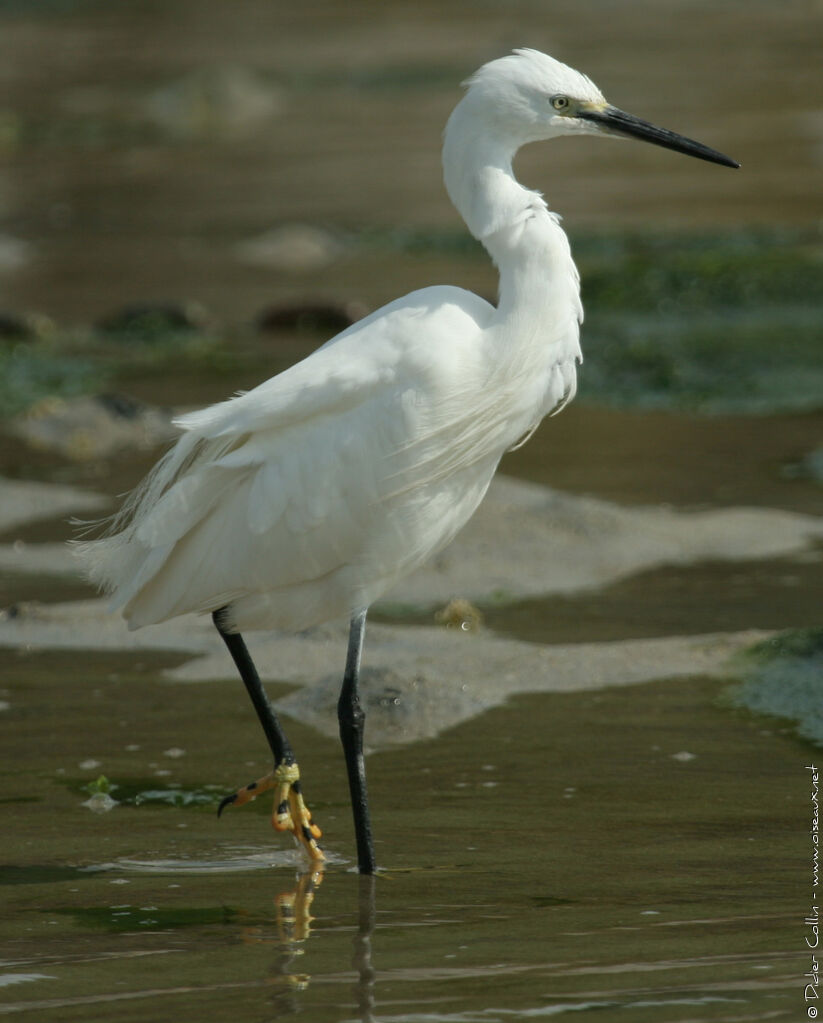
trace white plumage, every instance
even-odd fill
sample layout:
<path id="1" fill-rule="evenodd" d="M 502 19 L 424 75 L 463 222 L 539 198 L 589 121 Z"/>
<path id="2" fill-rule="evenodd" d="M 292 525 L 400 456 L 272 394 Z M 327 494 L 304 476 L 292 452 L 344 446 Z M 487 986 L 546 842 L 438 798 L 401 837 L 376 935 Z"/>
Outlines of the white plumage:
<path id="1" fill-rule="evenodd" d="M 397 580 L 447 544 L 475 511 L 502 455 L 547 414 L 574 393 L 580 307 L 577 275 L 563 231 L 538 194 L 521 187 L 512 176 L 511 159 L 534 116 L 518 84 L 494 102 L 495 90 L 510 70 L 526 81 L 535 71 L 573 74 L 594 97 L 600 94 L 586 80 L 541 54 L 526 53 L 489 64 L 472 78 L 468 94 L 451 117 L 443 146 L 446 181 L 454 201 L 502 270 L 499 307 L 454 287 L 432 287 L 404 296 L 352 326 L 301 362 L 249 392 L 176 421 L 184 434 L 121 515 L 114 536 L 81 546 L 92 578 L 110 593 L 133 629 L 188 612 L 208 612 L 229 605 L 229 625 L 236 629 L 301 628 L 369 606 Z"/>
<path id="2" fill-rule="evenodd" d="M 133 629 L 188 612 L 211 612 L 252 699 L 275 759 L 275 772 L 227 797 L 221 805 L 241 804 L 268 788 L 276 788 L 274 826 L 292 831 L 314 860 L 323 857 L 316 840 L 321 836 L 303 802 L 295 756 L 275 717 L 239 632 L 246 629 L 302 628 L 346 614 L 352 622 L 338 714 L 352 797 L 360 872 L 375 871 L 363 757 L 363 719 L 356 689 L 367 608 L 401 576 L 417 567 L 451 540 L 479 506 L 503 453 L 531 434 L 543 417 L 575 396 L 581 313 L 578 276 L 565 235 L 540 195 L 518 184 L 511 169 L 514 155 L 522 144 L 565 134 L 594 133 L 636 137 L 713 162 L 734 166 L 735 162 L 715 151 L 611 107 L 588 78 L 536 50 L 520 50 L 479 69 L 445 128 L 443 160 L 446 189 L 472 234 L 482 242 L 500 271 L 498 306 L 456 287 L 433 287 L 411 293 L 358 322 L 291 369 L 229 401 L 179 418 L 182 436 L 119 514 L 108 538 L 79 545 L 91 578 L 110 593 Z"/>

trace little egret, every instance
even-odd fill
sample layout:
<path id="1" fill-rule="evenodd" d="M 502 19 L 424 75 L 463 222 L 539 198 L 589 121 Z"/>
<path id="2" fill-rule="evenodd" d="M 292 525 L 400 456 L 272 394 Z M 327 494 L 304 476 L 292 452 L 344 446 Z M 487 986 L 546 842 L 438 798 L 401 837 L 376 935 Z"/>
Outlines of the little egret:
<path id="1" fill-rule="evenodd" d="M 270 705 L 240 632 L 258 629 L 301 629 L 347 615 L 351 632 L 337 713 L 352 799 L 359 871 L 375 872 L 363 753 L 364 714 L 357 693 L 367 608 L 396 582 L 449 543 L 479 506 L 502 455 L 528 437 L 547 413 L 558 411 L 574 397 L 582 315 L 578 276 L 566 236 L 541 195 L 518 184 L 511 165 L 522 144 L 563 135 L 602 135 L 637 138 L 717 164 L 739 166 L 721 153 L 612 107 L 589 78 L 539 51 L 523 49 L 483 65 L 467 82 L 467 90 L 448 120 L 442 149 L 445 183 L 450 199 L 500 271 L 499 300 L 496 306 L 458 287 L 434 286 L 405 295 L 352 325 L 297 364 L 245 394 L 175 420 L 183 434 L 116 515 L 108 536 L 79 545 L 90 578 L 110 594 L 133 629 L 189 612 L 210 613 L 247 688 L 273 754 L 274 772 L 226 797 L 221 806 L 242 804 L 269 788 L 275 789 L 274 827 L 292 831 L 313 859 L 322 859 L 318 829 L 304 803 L 296 758 Z"/>

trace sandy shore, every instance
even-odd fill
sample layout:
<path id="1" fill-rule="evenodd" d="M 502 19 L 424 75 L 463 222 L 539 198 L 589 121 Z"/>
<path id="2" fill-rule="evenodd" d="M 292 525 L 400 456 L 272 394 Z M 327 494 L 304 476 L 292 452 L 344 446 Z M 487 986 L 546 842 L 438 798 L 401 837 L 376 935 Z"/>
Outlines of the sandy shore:
<path id="1" fill-rule="evenodd" d="M 786 511 L 743 508 L 691 512 L 659 507 L 627 508 L 499 476 L 474 520 L 444 554 L 389 593 L 386 603 L 413 606 L 441 604 L 457 596 L 483 602 L 592 591 L 643 570 L 668 565 L 686 565 L 709 559 L 744 560 L 800 554 L 823 535 L 823 520 Z M 751 631 L 722 634 L 540 647 L 483 631 L 469 632 L 437 626 L 397 626 L 374 623 L 369 628 L 363 682 L 369 713 L 369 739 L 372 747 L 427 738 L 518 693 L 590 689 L 692 675 L 734 676 L 734 655 L 768 633 Z M 191 660 L 166 674 L 174 682 L 233 678 L 233 668 L 209 620 L 188 616 L 131 634 L 102 599 L 53 604 L 36 602 L 17 605 L 0 615 L 0 646 L 34 649 L 169 650 L 191 653 Z M 336 731 L 334 708 L 345 649 L 346 623 L 338 622 L 296 635 L 271 633 L 248 636 L 261 676 L 301 687 L 279 703 L 282 710 L 331 735 Z M 105 513 L 109 500 L 93 492 L 61 486 L 1 480 L 0 527 L 7 537 L 32 521 Z M 59 543 L 25 543 L 12 540 L 0 545 L 0 570 L 43 577 L 45 594 L 50 576 L 77 572 L 67 547 Z"/>

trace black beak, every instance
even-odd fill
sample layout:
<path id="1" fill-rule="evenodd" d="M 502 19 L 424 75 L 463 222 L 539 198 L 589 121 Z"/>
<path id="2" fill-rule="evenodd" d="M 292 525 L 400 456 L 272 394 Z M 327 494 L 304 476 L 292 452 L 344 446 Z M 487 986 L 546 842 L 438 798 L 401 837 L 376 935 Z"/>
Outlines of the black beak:
<path id="1" fill-rule="evenodd" d="M 736 168 L 740 166 L 738 162 L 711 148 L 669 130 L 663 129 L 612 106 L 581 110 L 576 116 L 595 124 L 605 133 L 625 137 L 637 138 L 675 151 L 714 163 Z"/>

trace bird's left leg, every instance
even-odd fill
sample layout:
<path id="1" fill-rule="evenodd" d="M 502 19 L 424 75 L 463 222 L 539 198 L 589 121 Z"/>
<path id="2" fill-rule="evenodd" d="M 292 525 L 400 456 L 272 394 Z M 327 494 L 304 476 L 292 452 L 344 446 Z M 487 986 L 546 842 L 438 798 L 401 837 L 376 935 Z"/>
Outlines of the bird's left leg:
<path id="1" fill-rule="evenodd" d="M 292 831 L 312 860 L 323 860 L 324 856 L 317 842 L 321 835 L 319 827 L 311 822 L 311 814 L 303 801 L 299 769 L 292 749 L 272 708 L 247 648 L 240 634 L 227 631 L 224 626 L 224 609 L 213 613 L 213 621 L 228 649 L 246 687 L 271 749 L 275 764 L 273 772 L 233 793 L 221 801 L 218 811 L 219 816 L 228 805 L 243 805 L 269 789 L 275 788 L 275 805 L 272 822 L 276 830 Z"/>
<path id="2" fill-rule="evenodd" d="M 359 699 L 358 686 L 367 610 L 363 610 L 354 615 L 351 620 L 346 665 L 338 706 L 339 731 L 346 761 L 354 820 L 359 872 L 363 874 L 373 874 L 376 869 L 367 793 L 363 745 L 365 715 Z"/>

